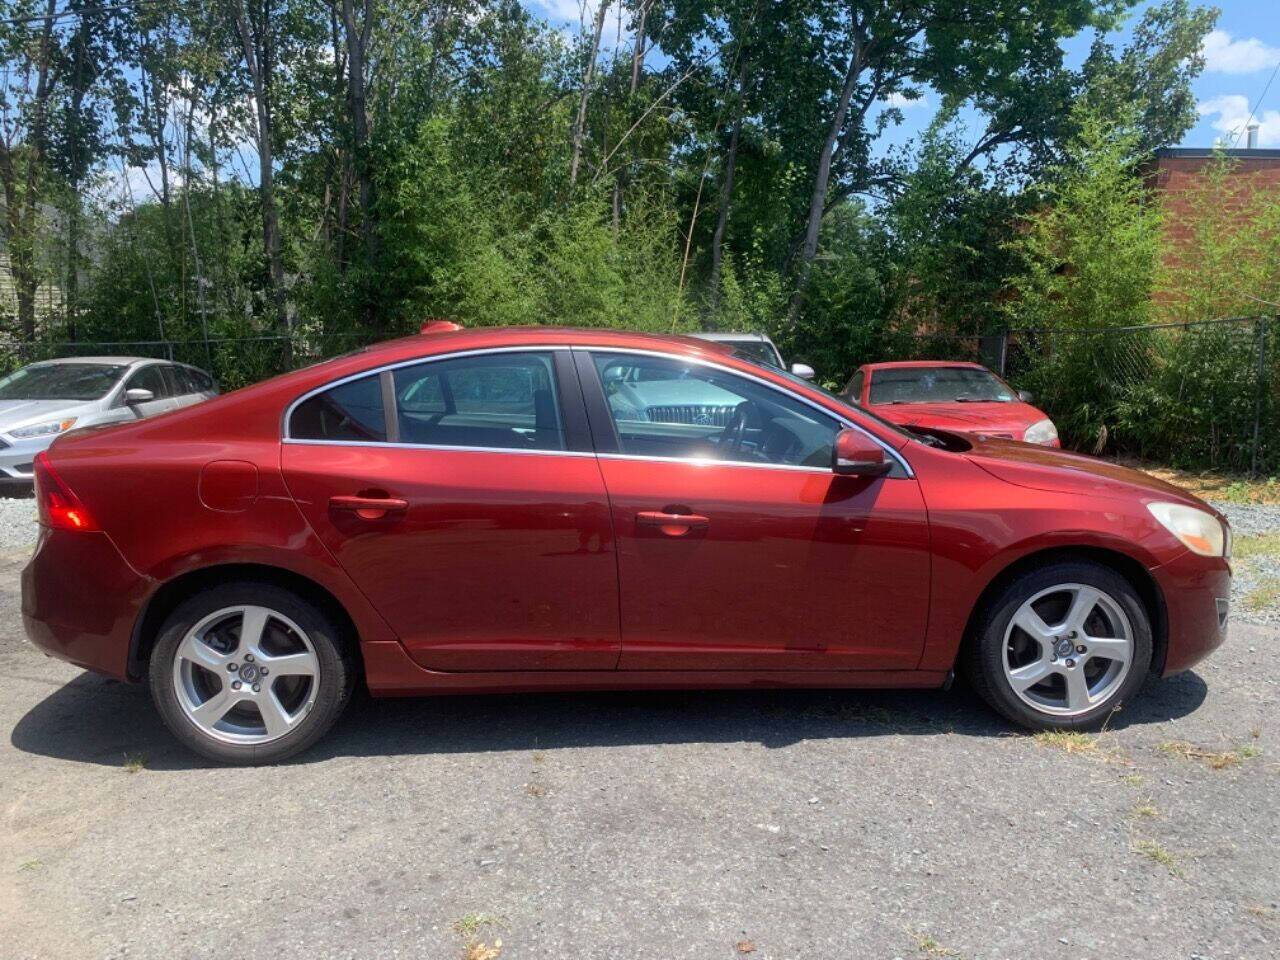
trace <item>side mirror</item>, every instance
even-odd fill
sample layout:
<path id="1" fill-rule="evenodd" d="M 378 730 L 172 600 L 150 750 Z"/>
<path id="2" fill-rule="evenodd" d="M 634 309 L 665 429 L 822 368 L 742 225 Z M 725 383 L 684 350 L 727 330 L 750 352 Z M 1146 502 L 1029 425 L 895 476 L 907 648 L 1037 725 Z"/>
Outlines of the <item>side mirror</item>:
<path id="1" fill-rule="evenodd" d="M 1034 398 L 1031 392 L 1023 390 L 1017 391 L 1017 396 L 1020 401 L 1026 403 L 1032 403 Z"/>
<path id="2" fill-rule="evenodd" d="M 815 370 L 810 366 L 803 363 L 793 363 L 790 368 L 790 372 L 795 376 L 799 377 L 806 380 L 812 380 L 815 376 Z"/>
<path id="3" fill-rule="evenodd" d="M 837 433 L 833 449 L 832 469 L 835 474 L 852 476 L 875 477 L 885 475 L 892 467 L 892 463 L 886 458 L 883 448 L 861 432 L 850 428 L 844 428 Z"/>
<path id="4" fill-rule="evenodd" d="M 126 404 L 131 405 L 149 402 L 155 399 L 153 391 L 143 388 L 130 388 L 125 391 L 124 398 Z"/>

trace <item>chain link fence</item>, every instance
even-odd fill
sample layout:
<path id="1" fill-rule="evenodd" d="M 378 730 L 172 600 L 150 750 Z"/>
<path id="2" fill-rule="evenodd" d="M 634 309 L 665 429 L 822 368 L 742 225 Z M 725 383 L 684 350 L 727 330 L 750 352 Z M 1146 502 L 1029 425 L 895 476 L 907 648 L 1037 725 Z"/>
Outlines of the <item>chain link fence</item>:
<path id="1" fill-rule="evenodd" d="M 1136 455 L 1182 467 L 1204 467 L 1260 473 L 1280 472 L 1280 318 L 1258 316 L 1173 324 L 1067 330 L 1012 330 L 989 335 L 903 335 L 883 344 L 879 355 L 866 360 L 972 360 L 1000 372 L 1018 388 L 1032 391 L 1036 403 L 1054 419 L 1066 445 L 1089 452 L 1111 451 Z M 130 355 L 172 359 L 211 371 L 224 389 L 232 389 L 367 345 L 367 334 L 298 333 L 290 337 L 272 335 L 188 341 L 50 342 L 0 344 L 0 373 L 37 360 L 69 356 Z"/>
<path id="2" fill-rule="evenodd" d="M 1012 330 L 988 336 L 917 335 L 898 346 L 896 359 L 975 360 L 1004 375 L 1016 387 L 1033 392 L 1036 404 L 1053 418 L 1067 446 L 1093 453 L 1112 451 L 1136 455 L 1182 467 L 1202 467 L 1273 474 L 1280 465 L 1280 318 L 1256 316 L 1112 328 Z"/>

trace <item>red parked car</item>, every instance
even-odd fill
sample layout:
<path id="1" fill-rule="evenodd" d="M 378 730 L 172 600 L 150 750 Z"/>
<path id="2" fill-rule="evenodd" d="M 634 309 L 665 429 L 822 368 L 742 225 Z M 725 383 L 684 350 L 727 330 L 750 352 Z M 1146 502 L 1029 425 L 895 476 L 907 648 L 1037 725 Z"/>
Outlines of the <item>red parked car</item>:
<path id="1" fill-rule="evenodd" d="M 1011 439 L 1053 447 L 1060 447 L 1057 429 L 1045 413 L 1030 404 L 1031 396 L 1024 391 L 1016 391 L 990 370 L 977 363 L 944 361 L 910 361 L 866 364 L 859 368 L 842 392 L 842 396 L 894 423 L 914 428 L 969 432 L 984 438 Z"/>
<path id="2" fill-rule="evenodd" d="M 951 437 L 936 447 L 787 373 L 701 340 L 573 329 L 480 329 L 422 335 L 384 344 L 137 424 L 76 432 L 57 440 L 36 466 L 42 534 L 23 579 L 23 614 L 30 638 L 49 653 L 120 680 L 148 681 L 159 711 L 180 741 L 209 757 L 232 762 L 270 762 L 309 746 L 338 718 L 356 681 L 377 695 L 624 688 L 827 687 L 945 687 L 959 666 L 996 710 L 1026 727 L 1094 727 L 1137 690 L 1147 675 L 1182 672 L 1223 642 L 1229 592 L 1230 528 L 1203 501 L 1143 474 L 1075 455 L 1022 444 Z"/>

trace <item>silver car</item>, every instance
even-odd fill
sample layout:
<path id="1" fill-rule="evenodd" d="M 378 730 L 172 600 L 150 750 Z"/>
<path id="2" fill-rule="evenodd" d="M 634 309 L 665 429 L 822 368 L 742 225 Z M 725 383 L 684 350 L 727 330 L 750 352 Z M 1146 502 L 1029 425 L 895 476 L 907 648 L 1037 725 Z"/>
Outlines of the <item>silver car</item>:
<path id="1" fill-rule="evenodd" d="M 34 458 L 64 432 L 88 426 L 141 419 L 210 398 L 220 392 L 213 378 L 202 370 L 183 364 L 137 357 L 81 357 L 35 362 L 0 379 L 0 480 L 31 481 Z"/>
<path id="2" fill-rule="evenodd" d="M 766 334 L 747 332 L 698 332 L 691 335 L 698 338 L 725 344 L 751 359 L 781 369 L 787 369 L 775 344 Z M 815 370 L 807 364 L 797 362 L 790 365 L 789 371 L 795 376 L 808 380 L 815 379 Z"/>

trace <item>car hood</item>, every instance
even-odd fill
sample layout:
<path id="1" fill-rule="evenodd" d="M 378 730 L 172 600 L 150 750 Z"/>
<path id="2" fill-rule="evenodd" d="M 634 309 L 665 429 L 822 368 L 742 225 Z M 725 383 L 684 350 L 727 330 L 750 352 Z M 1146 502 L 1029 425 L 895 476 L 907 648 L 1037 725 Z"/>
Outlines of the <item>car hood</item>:
<path id="1" fill-rule="evenodd" d="M 1045 418 L 1045 414 L 1032 405 L 1020 402 L 938 402 L 940 403 L 878 404 L 870 407 L 876 414 L 892 422 L 907 426 L 915 426 L 989 434 L 1006 434 L 1019 439 L 1030 425 Z"/>
<path id="2" fill-rule="evenodd" d="M 1001 440 L 976 440 L 965 456 L 976 465 L 1002 481 L 1030 489 L 1105 497 L 1140 497 L 1145 501 L 1168 501 L 1182 503 L 1209 512 L 1223 520 L 1222 515 L 1202 500 L 1175 486 L 1143 472 L 1083 454 L 1041 446 Z"/>
<path id="3" fill-rule="evenodd" d="M 95 402 L 91 401 L 56 400 L 0 400 L 0 432 L 5 432 L 26 425 L 62 418 L 82 415 L 95 407 Z"/>

